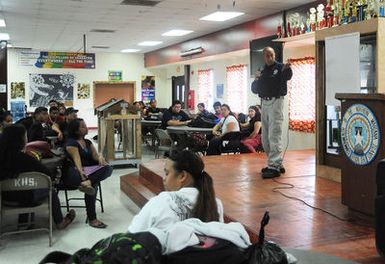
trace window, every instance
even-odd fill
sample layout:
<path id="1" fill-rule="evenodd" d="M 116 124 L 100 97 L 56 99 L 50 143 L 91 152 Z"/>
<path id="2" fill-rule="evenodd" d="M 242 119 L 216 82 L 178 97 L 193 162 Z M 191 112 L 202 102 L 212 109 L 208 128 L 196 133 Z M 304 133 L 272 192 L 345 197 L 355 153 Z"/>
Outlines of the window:
<path id="1" fill-rule="evenodd" d="M 213 76 L 213 70 L 209 69 L 210 70 L 198 70 L 198 103 L 204 103 L 207 110 L 213 103 L 213 81 L 214 83 Z"/>
<path id="2" fill-rule="evenodd" d="M 289 126 L 290 130 L 311 133 L 315 133 L 315 59 L 312 57 L 307 57 L 305 58 L 289 60 L 293 71 L 293 77 L 288 83 L 289 109 Z"/>
<path id="3" fill-rule="evenodd" d="M 227 103 L 228 103 L 232 111 L 238 113 L 245 112 L 247 108 L 246 96 L 247 96 L 247 65 L 236 65 L 232 66 L 226 67 L 226 77 L 227 85 L 225 93 Z"/>

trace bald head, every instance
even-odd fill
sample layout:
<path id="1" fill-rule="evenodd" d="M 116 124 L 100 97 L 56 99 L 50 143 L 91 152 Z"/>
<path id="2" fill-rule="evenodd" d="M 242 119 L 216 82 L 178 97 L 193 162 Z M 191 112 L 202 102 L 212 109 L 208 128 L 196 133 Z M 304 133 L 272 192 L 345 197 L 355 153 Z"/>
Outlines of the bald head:
<path id="1" fill-rule="evenodd" d="M 270 66 L 270 65 L 274 64 L 275 60 L 275 52 L 273 48 L 269 47 L 265 47 L 263 50 L 264 61 L 266 64 L 266 65 Z"/>

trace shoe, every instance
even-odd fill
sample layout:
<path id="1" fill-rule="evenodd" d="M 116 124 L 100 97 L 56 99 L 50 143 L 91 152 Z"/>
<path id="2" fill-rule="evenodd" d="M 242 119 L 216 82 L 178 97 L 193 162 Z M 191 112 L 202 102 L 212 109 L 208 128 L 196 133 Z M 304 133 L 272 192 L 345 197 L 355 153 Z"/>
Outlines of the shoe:
<path id="1" fill-rule="evenodd" d="M 76 213 L 72 208 L 65 217 L 62 222 L 56 225 L 56 227 L 58 230 L 62 230 L 66 228 L 66 227 L 72 223 L 76 216 Z"/>
<path id="2" fill-rule="evenodd" d="M 281 174 L 284 174 L 286 171 L 284 167 L 282 166 L 279 171 L 280 171 Z M 267 172 L 266 171 L 270 168 L 267 167 L 263 168 L 262 167 L 261 173 Z"/>
<path id="3" fill-rule="evenodd" d="M 88 185 L 80 185 L 78 188 L 79 191 L 83 192 L 88 195 L 93 196 L 96 194 L 96 191 L 92 186 Z"/>
<path id="4" fill-rule="evenodd" d="M 108 226 L 99 220 L 97 220 L 93 223 L 89 222 L 89 226 L 96 228 L 102 229 L 107 227 Z"/>
<path id="5" fill-rule="evenodd" d="M 268 169 L 263 172 L 262 174 L 262 178 L 265 179 L 271 179 L 277 177 L 279 177 L 281 173 L 280 172 L 280 171 L 268 168 Z"/>

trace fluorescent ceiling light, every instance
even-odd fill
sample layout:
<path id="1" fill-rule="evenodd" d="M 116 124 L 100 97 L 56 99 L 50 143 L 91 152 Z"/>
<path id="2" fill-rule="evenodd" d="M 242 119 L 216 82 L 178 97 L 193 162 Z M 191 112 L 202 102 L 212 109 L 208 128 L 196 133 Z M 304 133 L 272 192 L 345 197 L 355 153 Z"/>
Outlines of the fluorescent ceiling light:
<path id="1" fill-rule="evenodd" d="M 12 48 L 13 46 L 13 45 L 8 43 L 7 46 L 7 48 Z"/>
<path id="2" fill-rule="evenodd" d="M 183 36 L 191 33 L 194 31 L 188 30 L 173 29 L 175 30 L 171 30 L 162 34 L 162 36 Z"/>
<path id="3" fill-rule="evenodd" d="M 124 49 L 119 52 L 126 53 L 132 53 L 140 51 L 140 49 Z"/>
<path id="4" fill-rule="evenodd" d="M 0 19 L 0 27 L 6 27 L 6 24 L 4 19 Z"/>
<path id="5" fill-rule="evenodd" d="M 220 22 L 229 20 L 236 17 L 240 16 L 244 14 L 243 12 L 228 12 L 218 11 L 201 18 L 200 19 L 200 20 L 213 21 L 215 21 Z"/>
<path id="6" fill-rule="evenodd" d="M 0 33 L 0 40 L 9 40 L 10 38 L 9 34 L 7 33 Z"/>
<path id="7" fill-rule="evenodd" d="M 140 43 L 137 44 L 140 46 L 155 46 L 160 44 L 164 42 L 161 41 L 144 41 Z"/>

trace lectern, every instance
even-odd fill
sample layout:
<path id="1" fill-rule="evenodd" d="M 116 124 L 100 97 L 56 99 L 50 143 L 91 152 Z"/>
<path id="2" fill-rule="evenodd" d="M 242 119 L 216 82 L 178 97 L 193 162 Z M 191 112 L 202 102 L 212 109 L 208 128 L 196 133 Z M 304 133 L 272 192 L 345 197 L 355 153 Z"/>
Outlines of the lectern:
<path id="1" fill-rule="evenodd" d="M 346 205 L 351 209 L 369 215 L 374 215 L 374 202 L 376 194 L 376 170 L 378 162 L 385 157 L 385 94 L 340 94 L 336 93 L 335 98 L 341 101 L 342 116 L 340 134 L 341 132 L 341 153 L 342 157 L 341 168 L 342 203 Z"/>

